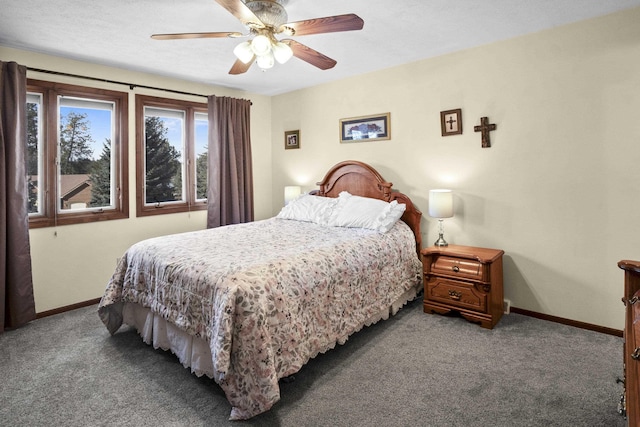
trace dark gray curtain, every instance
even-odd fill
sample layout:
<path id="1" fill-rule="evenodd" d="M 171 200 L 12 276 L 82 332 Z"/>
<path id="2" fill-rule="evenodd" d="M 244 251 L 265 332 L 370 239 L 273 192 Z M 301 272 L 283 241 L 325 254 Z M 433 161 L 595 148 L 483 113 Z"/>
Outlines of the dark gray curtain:
<path id="1" fill-rule="evenodd" d="M 26 159 L 26 136 L 27 130 L 26 107 L 26 67 L 12 62 L 0 62 L 0 168 L 1 172 L 0 177 L 0 311 L 0 334 L 6 329 L 19 327 L 35 318 L 35 308 L 33 292 L 27 202 Z"/>
<path id="2" fill-rule="evenodd" d="M 253 221 L 254 217 L 253 196 L 253 186 L 250 129 L 250 101 L 225 97 L 212 96 L 208 97 L 209 136 L 208 145 L 208 203 L 207 228 Z"/>

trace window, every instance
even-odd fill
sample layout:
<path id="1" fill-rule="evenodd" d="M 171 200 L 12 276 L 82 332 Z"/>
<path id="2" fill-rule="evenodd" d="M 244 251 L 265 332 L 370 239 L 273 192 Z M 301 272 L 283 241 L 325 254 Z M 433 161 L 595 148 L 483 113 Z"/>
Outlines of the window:
<path id="1" fill-rule="evenodd" d="M 128 128 L 127 117 L 128 97 L 126 93 L 32 80 L 28 80 L 27 109 L 27 169 L 29 216 L 31 228 L 127 218 L 128 213 L 127 169 L 126 165 Z"/>
<path id="2" fill-rule="evenodd" d="M 207 209 L 207 166 L 208 126 L 207 105 L 153 97 L 136 95 L 137 159 L 137 216 L 182 212 Z"/>

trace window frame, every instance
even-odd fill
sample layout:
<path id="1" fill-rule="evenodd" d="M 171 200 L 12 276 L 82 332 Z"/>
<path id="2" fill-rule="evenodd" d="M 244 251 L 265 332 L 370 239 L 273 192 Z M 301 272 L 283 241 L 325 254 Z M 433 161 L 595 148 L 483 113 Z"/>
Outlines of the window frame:
<path id="1" fill-rule="evenodd" d="M 137 94 L 135 98 L 136 112 L 136 213 L 138 217 L 206 210 L 208 199 L 197 199 L 195 182 L 196 180 L 195 113 L 208 113 L 208 107 L 207 103 L 201 103 L 143 95 Z M 145 204 L 146 151 L 145 128 L 145 107 L 185 111 L 184 136 L 184 145 L 185 177 L 183 177 L 183 185 L 184 193 L 183 201 L 161 202 L 154 204 Z"/>
<path id="2" fill-rule="evenodd" d="M 193 126 L 194 136 L 194 163 L 193 177 L 194 181 L 192 184 L 194 195 L 194 201 L 199 204 L 201 203 L 208 204 L 208 197 L 198 198 L 198 161 L 197 152 L 196 148 L 195 143 L 197 136 L 197 121 L 198 123 L 197 115 L 203 113 L 203 111 L 194 111 L 194 122 Z M 207 186 L 206 191 L 208 194 L 208 149 L 207 152 Z M 208 118 L 208 110 L 207 112 L 207 132 L 208 130 L 209 123 Z M 208 134 L 207 136 L 207 143 L 208 141 Z"/>
<path id="3" fill-rule="evenodd" d="M 41 128 L 42 132 L 42 169 L 39 173 L 39 181 L 38 186 L 42 196 L 43 205 L 39 213 L 29 214 L 29 228 L 54 227 L 60 225 L 80 224 L 101 221 L 123 219 L 129 218 L 128 161 L 128 93 L 118 91 L 31 79 L 27 79 L 27 92 L 42 94 Z M 58 168 L 56 163 L 59 141 L 59 111 L 58 96 L 78 97 L 114 103 L 114 139 L 111 143 L 111 155 L 115 157 L 113 176 L 115 180 L 115 191 L 112 209 L 92 208 L 62 212 L 58 210 Z"/>

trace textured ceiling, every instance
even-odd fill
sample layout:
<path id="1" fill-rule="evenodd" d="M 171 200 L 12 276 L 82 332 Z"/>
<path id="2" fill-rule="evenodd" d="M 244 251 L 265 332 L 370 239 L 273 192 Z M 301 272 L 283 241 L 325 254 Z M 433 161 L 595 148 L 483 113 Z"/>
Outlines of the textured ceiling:
<path id="1" fill-rule="evenodd" d="M 150 35 L 156 33 L 225 31 L 245 32 L 243 25 L 214 0 L 131 0 L 91 1 L 83 0 L 0 0 L 0 45 L 95 63 L 243 90 L 266 95 L 273 95 L 522 35 L 639 6 L 640 0 L 428 0 L 391 0 L 385 1 L 363 0 L 289 0 L 286 7 L 290 22 L 353 12 L 365 20 L 364 30 L 293 38 L 336 60 L 337 64 L 333 69 L 322 71 L 296 58 L 263 73 L 255 64 L 244 75 L 229 75 L 228 71 L 235 60 L 232 51 L 239 39 L 200 39 L 161 41 L 151 39 Z"/>

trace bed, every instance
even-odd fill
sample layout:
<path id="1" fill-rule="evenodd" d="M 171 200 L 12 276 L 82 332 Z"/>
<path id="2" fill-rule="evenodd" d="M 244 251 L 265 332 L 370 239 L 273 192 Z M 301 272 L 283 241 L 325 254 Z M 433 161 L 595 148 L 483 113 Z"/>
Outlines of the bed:
<path id="1" fill-rule="evenodd" d="M 247 419 L 269 410 L 280 398 L 279 380 L 298 372 L 311 358 L 347 341 L 348 337 L 362 328 L 392 315 L 417 295 L 422 285 L 419 253 L 421 242 L 420 225 L 421 213 L 405 194 L 392 190 L 392 183 L 385 181 L 375 169 L 361 162 L 347 160 L 332 167 L 318 185 L 318 189 L 291 202 L 275 217 L 259 221 L 149 239 L 133 245 L 125 252 L 107 286 L 98 308 L 99 316 L 112 335 L 124 324 L 135 327 L 145 343 L 173 352 L 183 365 L 199 376 L 206 375 L 220 385 L 232 407 L 230 420 Z M 375 216 L 379 207 L 385 213 Z"/>

